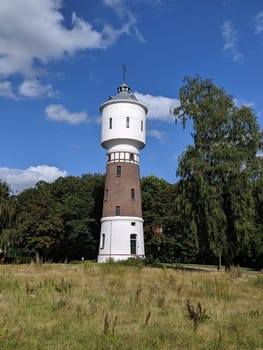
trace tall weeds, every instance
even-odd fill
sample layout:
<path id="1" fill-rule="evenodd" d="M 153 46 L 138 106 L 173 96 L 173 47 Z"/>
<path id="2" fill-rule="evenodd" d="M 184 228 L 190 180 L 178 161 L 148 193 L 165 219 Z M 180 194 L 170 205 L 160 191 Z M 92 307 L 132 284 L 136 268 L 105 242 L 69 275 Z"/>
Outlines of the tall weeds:
<path id="1" fill-rule="evenodd" d="M 206 313 L 206 309 L 202 307 L 201 303 L 199 301 L 196 306 L 195 306 L 191 304 L 189 298 L 186 303 L 186 308 L 188 315 L 189 319 L 193 321 L 194 329 L 195 332 L 199 323 L 208 319 L 209 318 L 207 314 Z"/>
<path id="2" fill-rule="evenodd" d="M 253 350 L 263 348 L 263 318 L 262 275 L 243 275 L 238 277 L 222 272 L 209 273 L 201 272 L 195 273 L 187 271 L 130 266 L 111 264 L 65 265 L 17 266 L 0 266 L 0 350 L 15 349 L 21 350 L 36 349 L 51 350 L 68 349 L 99 350 L 103 349 L 130 350 L 145 350 L 156 349 L 165 350 L 212 349 L 216 350 L 235 349 Z"/>

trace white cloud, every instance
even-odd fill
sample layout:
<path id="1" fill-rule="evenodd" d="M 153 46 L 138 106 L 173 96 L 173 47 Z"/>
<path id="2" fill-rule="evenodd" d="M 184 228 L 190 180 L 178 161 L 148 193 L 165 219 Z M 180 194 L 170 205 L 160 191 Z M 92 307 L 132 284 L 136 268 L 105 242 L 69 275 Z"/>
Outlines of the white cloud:
<path id="1" fill-rule="evenodd" d="M 12 90 L 12 85 L 10 81 L 3 81 L 5 82 L 0 82 L 0 96 L 7 97 L 7 98 L 16 99 L 16 97 Z"/>
<path id="2" fill-rule="evenodd" d="M 107 38 L 107 40 L 111 42 L 115 42 L 118 38 L 120 36 L 123 34 L 129 34 L 129 24 L 124 24 L 122 28 L 118 29 L 114 29 L 111 25 L 105 25 L 103 29 L 103 33 L 105 38 Z"/>
<path id="3" fill-rule="evenodd" d="M 147 135 L 151 137 L 155 138 L 161 142 L 162 143 L 164 142 L 165 134 L 162 132 L 158 130 L 154 129 L 151 129 L 147 130 Z"/>
<path id="4" fill-rule="evenodd" d="M 33 0 L 13 0 L 11 1 L 0 1 L 0 76 L 5 77 L 14 74 L 19 73 L 26 76 L 30 76 L 37 71 L 37 67 L 36 62 L 47 63 L 51 60 L 64 58 L 65 54 L 72 55 L 78 50 L 106 48 L 115 42 L 118 36 L 128 31 L 125 27 L 115 31 L 112 27 L 107 26 L 100 31 L 93 28 L 91 24 L 80 18 L 74 12 L 72 15 L 72 23 L 69 29 L 63 23 L 64 19 L 63 15 L 60 11 L 63 5 L 63 0 L 43 0 L 39 1 Z"/>
<path id="5" fill-rule="evenodd" d="M 32 187 L 38 182 L 42 180 L 50 183 L 56 180 L 57 178 L 66 176 L 68 172 L 61 170 L 56 167 L 45 165 L 39 165 L 37 166 L 32 166 L 27 169 L 23 170 L 19 169 L 12 169 L 5 167 L 0 167 L 0 178 L 4 181 L 9 184 L 11 189 L 15 192 L 20 192 L 28 188 Z"/>
<path id="6" fill-rule="evenodd" d="M 112 8 L 120 18 L 122 18 L 126 16 L 129 11 L 128 10 L 127 5 L 125 5 L 125 1 L 121 0 L 103 0 L 104 4 L 107 6 Z"/>
<path id="7" fill-rule="evenodd" d="M 26 80 L 20 85 L 19 89 L 19 93 L 24 96 L 29 97 L 34 97 L 43 96 L 54 97 L 56 94 L 53 90 L 51 85 L 43 85 L 37 80 Z"/>
<path id="8" fill-rule="evenodd" d="M 178 99 L 161 96 L 155 96 L 148 94 L 142 94 L 138 92 L 134 92 L 137 99 L 143 103 L 148 107 L 148 111 L 147 118 L 150 119 L 159 120 L 169 122 L 173 122 L 174 120 L 174 116 L 172 116 L 170 112 L 172 108 L 178 107 L 180 103 Z"/>
<path id="9" fill-rule="evenodd" d="M 48 106 L 47 106 L 45 110 L 48 119 L 57 121 L 62 122 L 66 122 L 73 125 L 79 124 L 86 121 L 88 117 L 86 111 L 70 113 L 63 105 L 59 104 L 52 104 Z"/>
<path id="10" fill-rule="evenodd" d="M 134 33 L 138 40 L 144 43 L 145 43 L 145 40 L 143 36 L 139 30 L 137 26 L 137 19 L 136 17 L 127 4 L 128 3 L 123 0 L 103 0 L 104 5 L 105 5 L 113 9 L 113 10 L 116 14 L 125 24 L 123 28 L 125 28 L 125 32 L 126 34 L 130 34 Z"/>
<path id="11" fill-rule="evenodd" d="M 234 102 L 237 107 L 240 107 L 245 106 L 251 108 L 255 107 L 254 106 L 254 103 L 252 102 L 247 101 L 243 99 L 234 98 Z"/>
<path id="12" fill-rule="evenodd" d="M 223 52 L 225 52 L 230 55 L 233 61 L 236 62 L 240 62 L 243 60 L 243 56 L 240 52 L 238 48 L 238 33 L 235 29 L 233 25 L 230 21 L 225 21 L 221 27 L 223 39 L 224 39 L 224 43 Z"/>
<path id="13" fill-rule="evenodd" d="M 255 26 L 255 33 L 258 34 L 262 33 L 263 31 L 263 11 L 261 12 L 259 12 L 256 16 L 254 20 Z"/>

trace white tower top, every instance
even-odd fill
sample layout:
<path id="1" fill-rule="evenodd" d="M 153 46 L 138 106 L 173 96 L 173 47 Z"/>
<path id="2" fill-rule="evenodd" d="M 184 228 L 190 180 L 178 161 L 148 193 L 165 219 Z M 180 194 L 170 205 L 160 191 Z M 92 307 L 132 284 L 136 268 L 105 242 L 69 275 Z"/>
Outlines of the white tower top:
<path id="1" fill-rule="evenodd" d="M 127 150 L 127 146 L 132 151 L 131 146 L 135 152 L 137 149 L 137 151 L 145 146 L 145 116 L 148 110 L 144 104 L 137 100 L 134 94 L 131 93 L 131 88 L 124 83 L 117 88 L 118 92 L 116 96 L 110 96 L 109 99 L 100 106 L 100 111 L 102 116 L 101 141 L 102 146 L 110 151 L 115 150 L 118 145 L 118 150 Z"/>

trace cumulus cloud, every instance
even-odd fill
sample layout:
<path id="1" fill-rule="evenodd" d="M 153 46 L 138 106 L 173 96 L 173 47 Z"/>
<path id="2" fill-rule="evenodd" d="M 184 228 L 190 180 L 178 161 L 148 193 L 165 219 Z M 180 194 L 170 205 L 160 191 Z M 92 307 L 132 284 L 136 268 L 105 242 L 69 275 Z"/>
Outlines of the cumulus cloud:
<path id="1" fill-rule="evenodd" d="M 154 129 L 151 129 L 147 130 L 147 135 L 151 137 L 155 138 L 161 142 L 162 143 L 164 142 L 165 134 L 162 132 L 158 130 Z"/>
<path id="2" fill-rule="evenodd" d="M 142 94 L 138 92 L 135 92 L 135 95 L 138 100 L 145 104 L 148 108 L 148 112 L 147 117 L 148 119 L 159 120 L 167 122 L 173 122 L 174 120 L 174 116 L 171 116 L 171 112 L 170 114 L 171 109 L 176 107 L 180 104 L 178 99 L 161 96 L 155 96 L 148 94 Z"/>
<path id="3" fill-rule="evenodd" d="M 39 165 L 37 166 L 32 166 L 27 169 L 23 170 L 19 169 L 12 169 L 5 167 L 0 167 L 0 178 L 4 181 L 9 184 L 11 189 L 15 192 L 20 192 L 28 188 L 32 187 L 38 182 L 42 180 L 50 183 L 56 180 L 57 178 L 66 176 L 68 172 L 61 170 L 56 167 L 45 165 Z"/>
<path id="4" fill-rule="evenodd" d="M 66 122 L 73 125 L 79 124 L 86 121 L 88 117 L 86 112 L 85 111 L 79 112 L 75 112 L 73 113 L 68 111 L 63 105 L 59 104 L 52 104 L 48 106 L 47 106 L 45 110 L 48 119 L 61 122 Z"/>
<path id="5" fill-rule="evenodd" d="M 64 25 L 64 17 L 61 11 L 63 4 L 63 0 L 43 0 L 39 1 L 33 0 L 14 0 L 10 1 L 0 1 L 0 76 L 5 77 L 17 73 L 30 76 L 37 70 L 36 61 L 45 64 L 54 59 L 61 59 L 65 54 L 72 55 L 78 50 L 93 49 L 101 49 L 106 48 L 114 43 L 121 34 L 128 32 L 126 27 L 117 30 L 109 26 L 104 27 L 99 31 L 93 28 L 91 24 L 73 13 L 71 27 L 69 28 Z"/>
<path id="6" fill-rule="evenodd" d="M 263 31 L 263 11 L 261 12 L 259 12 L 256 16 L 254 20 L 255 28 L 255 33 L 258 34 L 262 33 Z"/>
<path id="7" fill-rule="evenodd" d="M 48 85 L 42 85 L 39 81 L 35 79 L 36 80 L 27 80 L 22 83 L 19 88 L 19 93 L 24 96 L 26 97 L 30 97 L 35 98 L 33 97 L 43 96 L 54 97 L 56 94 L 53 90 L 52 86 L 50 84 Z"/>
<path id="8" fill-rule="evenodd" d="M 10 81 L 3 81 L 5 82 L 0 82 L 0 96 L 9 98 L 14 99 L 16 99 L 16 97 L 12 90 L 12 85 Z"/>
<path id="9" fill-rule="evenodd" d="M 223 39 L 224 39 L 224 43 L 223 52 L 224 52 L 231 56 L 232 60 L 235 62 L 240 62 L 243 60 L 243 56 L 240 52 L 238 46 L 238 33 L 235 29 L 233 25 L 230 21 L 225 21 L 221 27 Z"/>

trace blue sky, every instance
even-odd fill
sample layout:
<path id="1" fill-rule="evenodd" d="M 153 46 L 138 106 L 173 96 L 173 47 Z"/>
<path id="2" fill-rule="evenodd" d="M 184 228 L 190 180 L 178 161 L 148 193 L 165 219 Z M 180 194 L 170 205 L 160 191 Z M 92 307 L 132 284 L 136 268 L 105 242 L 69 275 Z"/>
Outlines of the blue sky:
<path id="1" fill-rule="evenodd" d="M 260 0 L 65 0 L 12 0 L 0 2 L 0 104 L 1 112 L 0 145 L 1 149 L 0 166 L 0 178 L 9 183 L 14 191 L 20 191 L 35 184 L 38 180 L 53 181 L 59 176 L 73 175 L 78 176 L 85 173 L 105 173 L 106 152 L 100 145 L 100 124 L 99 105 L 116 93 L 117 88 L 122 82 L 122 65 L 127 66 L 126 81 L 138 98 L 150 108 L 147 118 L 147 146 L 141 152 L 141 176 L 153 175 L 164 178 L 171 183 L 176 182 L 177 158 L 191 142 L 191 125 L 184 130 L 180 124 L 175 125 L 173 117 L 169 113 L 170 108 L 178 104 L 179 89 L 183 84 L 183 76 L 193 76 L 198 73 L 201 77 L 212 79 L 215 84 L 234 96 L 238 105 L 245 104 L 254 109 L 261 127 L 263 126 L 263 4 Z"/>

